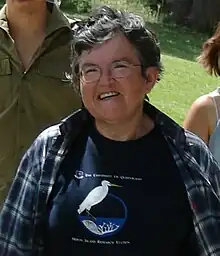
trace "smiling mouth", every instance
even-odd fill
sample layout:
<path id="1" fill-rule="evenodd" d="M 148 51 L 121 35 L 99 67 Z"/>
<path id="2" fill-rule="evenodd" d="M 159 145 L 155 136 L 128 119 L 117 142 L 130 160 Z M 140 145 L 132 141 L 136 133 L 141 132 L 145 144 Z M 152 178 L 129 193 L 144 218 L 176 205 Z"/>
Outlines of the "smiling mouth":
<path id="1" fill-rule="evenodd" d="M 99 95 L 98 98 L 99 100 L 103 100 L 118 96 L 120 93 L 118 92 L 112 91 L 110 92 L 106 92 Z"/>

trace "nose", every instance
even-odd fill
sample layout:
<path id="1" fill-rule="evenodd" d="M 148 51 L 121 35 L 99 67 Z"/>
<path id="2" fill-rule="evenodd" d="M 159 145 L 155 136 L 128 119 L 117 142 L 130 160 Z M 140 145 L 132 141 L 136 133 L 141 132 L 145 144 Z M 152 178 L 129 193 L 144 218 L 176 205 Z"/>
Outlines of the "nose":
<path id="1" fill-rule="evenodd" d="M 103 70 L 102 69 L 102 73 L 99 80 L 99 84 L 105 86 L 103 85 L 108 85 L 112 82 L 112 78 L 111 71 L 107 69 Z"/>

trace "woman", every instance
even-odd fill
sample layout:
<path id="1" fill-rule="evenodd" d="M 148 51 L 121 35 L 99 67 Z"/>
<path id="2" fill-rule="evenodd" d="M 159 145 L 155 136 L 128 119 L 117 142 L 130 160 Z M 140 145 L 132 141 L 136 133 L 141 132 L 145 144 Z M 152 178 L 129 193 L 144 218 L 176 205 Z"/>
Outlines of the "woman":
<path id="1" fill-rule="evenodd" d="M 220 164 L 220 101 L 220 88 L 218 88 L 212 92 L 202 96 L 197 99 L 192 105 L 188 112 L 186 117 L 184 121 L 184 128 L 188 130 L 193 132 L 202 138 L 209 147 L 219 164 Z M 205 42 L 203 46 L 203 50 L 198 60 L 208 72 L 211 75 L 220 76 L 220 24 L 219 24 L 214 35 Z"/>
<path id="2" fill-rule="evenodd" d="M 220 206 L 216 193 L 219 189 L 218 169 L 205 145 L 196 137 L 184 132 L 181 127 L 143 99 L 151 90 L 159 78 L 161 71 L 160 50 L 156 38 L 144 25 L 142 19 L 131 13 L 123 12 L 106 7 L 100 7 L 86 20 L 79 23 L 74 33 L 74 51 L 73 71 L 74 84 L 80 92 L 84 107 L 59 124 L 47 129 L 37 138 L 24 157 L 21 163 L 0 217 L 0 256 L 37 255 L 55 256 L 66 255 L 139 255 L 171 255 L 175 256 L 186 255 L 215 255 L 220 252 L 220 245 L 216 243 L 220 236 L 218 217 Z M 207 178 L 210 182 L 207 186 Z"/>

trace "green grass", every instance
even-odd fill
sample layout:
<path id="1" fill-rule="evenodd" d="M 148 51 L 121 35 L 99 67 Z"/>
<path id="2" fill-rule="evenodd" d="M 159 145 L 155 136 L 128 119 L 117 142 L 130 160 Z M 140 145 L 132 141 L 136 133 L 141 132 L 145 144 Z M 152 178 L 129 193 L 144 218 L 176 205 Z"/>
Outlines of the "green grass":
<path id="1" fill-rule="evenodd" d="M 172 26 L 153 23 L 148 24 L 157 34 L 161 44 L 162 54 L 162 60 L 165 69 L 164 74 L 160 82 L 156 84 L 150 96 L 151 102 L 157 106 L 160 109 L 169 115 L 180 124 L 183 122 L 186 112 L 194 100 L 201 95 L 215 89 L 218 85 L 219 79 L 208 75 L 200 65 L 195 61 L 200 52 L 202 44 L 207 37 L 208 36 L 196 33 L 184 28 L 179 28 Z"/>
<path id="2" fill-rule="evenodd" d="M 195 99 L 201 95 L 210 91 L 216 88 L 218 81 L 205 73 L 203 69 L 196 63 L 191 61 L 167 55 L 163 55 L 163 61 L 165 68 L 164 76 L 158 84 L 156 84 L 150 96 L 151 102 L 160 109 L 169 115 L 175 120 L 179 123 L 182 124 L 185 114 L 187 110 Z"/>

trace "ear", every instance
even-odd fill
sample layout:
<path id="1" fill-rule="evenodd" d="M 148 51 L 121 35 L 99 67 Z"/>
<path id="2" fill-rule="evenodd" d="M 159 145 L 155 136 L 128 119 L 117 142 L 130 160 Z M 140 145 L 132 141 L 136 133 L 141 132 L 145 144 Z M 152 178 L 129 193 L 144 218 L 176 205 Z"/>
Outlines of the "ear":
<path id="1" fill-rule="evenodd" d="M 154 86 L 158 80 L 160 71 L 159 70 L 157 67 L 148 67 L 145 71 L 145 92 L 146 94 L 150 93 Z"/>

